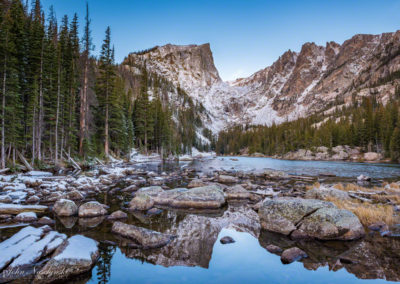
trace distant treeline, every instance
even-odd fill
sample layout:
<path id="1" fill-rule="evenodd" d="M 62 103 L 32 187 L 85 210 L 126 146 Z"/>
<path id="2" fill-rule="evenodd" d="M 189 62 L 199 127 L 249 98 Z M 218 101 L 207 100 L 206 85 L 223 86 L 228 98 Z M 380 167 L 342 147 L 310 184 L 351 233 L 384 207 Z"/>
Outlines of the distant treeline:
<path id="1" fill-rule="evenodd" d="M 394 161 L 400 161 L 400 122 L 399 111 L 400 92 L 396 92 L 395 96 L 385 105 L 379 104 L 374 96 L 364 98 L 361 103 L 353 100 L 352 106 L 337 109 L 334 113 L 328 116 L 318 114 L 277 125 L 270 126 L 236 127 L 219 133 L 219 137 L 215 147 L 218 154 L 238 154 L 247 147 L 250 154 L 257 152 L 267 155 L 282 155 L 290 151 L 301 149 L 312 149 L 313 147 L 324 146 L 331 148 L 340 145 L 359 146 L 364 151 L 374 151 L 383 153 L 385 157 L 390 158 Z"/>

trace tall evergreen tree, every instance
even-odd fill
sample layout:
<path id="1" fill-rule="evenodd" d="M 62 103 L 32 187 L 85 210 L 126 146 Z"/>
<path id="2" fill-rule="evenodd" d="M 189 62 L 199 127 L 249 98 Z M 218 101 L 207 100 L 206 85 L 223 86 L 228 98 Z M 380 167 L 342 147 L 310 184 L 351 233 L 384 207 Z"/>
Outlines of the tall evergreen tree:
<path id="1" fill-rule="evenodd" d="M 114 52 L 111 46 L 111 34 L 110 27 L 107 27 L 105 34 L 105 38 L 102 45 L 100 57 L 99 62 L 99 75 L 96 81 L 96 93 L 99 103 L 99 117 L 101 117 L 103 121 L 102 122 L 103 127 L 99 126 L 99 128 L 103 130 L 104 152 L 107 157 L 109 154 L 109 125 L 111 102 L 111 97 L 114 90 L 115 78 Z"/>

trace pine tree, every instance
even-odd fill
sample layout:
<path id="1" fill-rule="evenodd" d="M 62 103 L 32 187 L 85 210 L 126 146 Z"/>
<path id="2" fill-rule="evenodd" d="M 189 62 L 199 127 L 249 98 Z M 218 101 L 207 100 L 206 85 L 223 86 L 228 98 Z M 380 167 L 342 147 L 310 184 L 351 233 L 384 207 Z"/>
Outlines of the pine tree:
<path id="1" fill-rule="evenodd" d="M 138 147 L 145 150 L 146 152 L 149 150 L 149 146 L 148 142 L 153 138 L 153 127 L 154 123 L 152 113 L 153 115 L 153 110 L 152 105 L 149 100 L 148 91 L 148 75 L 146 70 L 144 67 L 142 78 L 140 95 L 135 102 L 134 115 L 134 123 L 135 135 L 137 142 Z"/>
<path id="2" fill-rule="evenodd" d="M 107 157 L 109 154 L 109 125 L 111 102 L 111 96 L 114 91 L 115 77 L 114 52 L 111 46 L 111 34 L 110 27 L 107 27 L 101 51 L 99 62 L 99 74 L 96 83 L 96 94 L 99 102 L 98 113 L 98 117 L 101 117 L 101 123 L 103 126 L 98 126 L 103 132 L 104 153 Z"/>
<path id="3" fill-rule="evenodd" d="M 396 127 L 393 132 L 390 142 L 390 155 L 392 160 L 395 161 L 400 162 L 400 128 L 398 127 Z"/>
<path id="4" fill-rule="evenodd" d="M 83 56 L 83 86 L 81 90 L 80 101 L 80 130 L 79 149 L 79 153 L 82 157 L 84 153 L 84 142 L 89 143 L 88 138 L 88 119 L 89 107 L 88 98 L 89 80 L 89 76 L 90 52 L 92 49 L 92 42 L 90 26 L 91 21 L 89 17 L 89 10 L 88 3 L 86 3 L 86 9 L 85 24 L 83 40 L 83 46 L 84 48 L 82 58 Z"/>

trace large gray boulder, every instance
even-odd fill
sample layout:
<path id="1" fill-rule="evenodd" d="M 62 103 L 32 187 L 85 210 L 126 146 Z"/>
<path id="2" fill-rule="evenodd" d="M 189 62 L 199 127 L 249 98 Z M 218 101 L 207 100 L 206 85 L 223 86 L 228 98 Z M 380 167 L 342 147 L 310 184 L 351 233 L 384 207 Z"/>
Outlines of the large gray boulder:
<path id="1" fill-rule="evenodd" d="M 340 200 L 350 200 L 351 198 L 347 192 L 337 189 L 333 187 L 319 186 L 321 187 L 315 187 L 307 191 L 305 195 L 305 198 L 310 199 L 316 199 L 325 200 L 328 198 L 334 198 Z"/>
<path id="2" fill-rule="evenodd" d="M 262 205 L 259 211 L 259 215 L 262 228 L 270 231 L 287 235 L 306 236 L 312 238 L 323 240 L 352 240 L 362 237 L 365 233 L 364 229 L 357 216 L 348 210 L 338 209 L 333 203 L 312 199 L 286 198 L 277 198 L 270 200 L 266 200 Z"/>
<path id="3" fill-rule="evenodd" d="M 78 208 L 76 204 L 72 201 L 67 199 L 59 199 L 54 205 L 53 207 L 53 211 L 59 216 L 66 217 L 77 215 L 78 211 Z"/>
<path id="4" fill-rule="evenodd" d="M 81 235 L 75 235 L 67 240 L 60 246 L 57 249 L 50 260 L 46 264 L 36 275 L 33 283 L 51 283 L 57 281 L 65 280 L 88 271 L 94 266 L 99 256 L 98 246 L 97 242 Z"/>
<path id="5" fill-rule="evenodd" d="M 93 217 L 102 216 L 107 214 L 107 210 L 105 209 L 104 205 L 96 201 L 91 201 L 81 205 L 79 208 L 79 217 Z"/>
<path id="6" fill-rule="evenodd" d="M 160 187 L 149 187 L 140 189 L 130 203 L 130 209 L 145 210 L 150 208 L 154 205 L 159 205 L 168 207 L 179 208 L 211 209 L 220 208 L 225 202 L 224 194 L 221 188 L 216 185 L 208 185 L 210 186 L 199 187 L 190 189 L 184 188 L 178 188 L 170 190 L 164 190 Z"/>
<path id="7" fill-rule="evenodd" d="M 165 191 L 161 194 L 154 198 L 155 204 L 157 204 L 177 208 L 188 208 L 207 209 L 220 208 L 225 202 L 223 191 L 219 187 L 215 185 L 207 186 L 189 189 L 183 188 L 179 188 Z"/>
<path id="8" fill-rule="evenodd" d="M 169 243 L 174 237 L 171 235 L 165 234 L 136 226 L 123 223 L 118 221 L 113 224 L 112 231 L 114 233 L 133 240 L 145 248 L 156 248 L 161 247 Z"/>

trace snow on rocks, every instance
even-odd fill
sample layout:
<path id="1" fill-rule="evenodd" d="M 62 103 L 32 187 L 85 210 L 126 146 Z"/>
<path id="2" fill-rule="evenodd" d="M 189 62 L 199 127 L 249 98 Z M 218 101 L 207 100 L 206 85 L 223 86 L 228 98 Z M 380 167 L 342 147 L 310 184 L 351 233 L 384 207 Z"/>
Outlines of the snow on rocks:
<path id="1" fill-rule="evenodd" d="M 179 160 L 182 161 L 191 161 L 195 159 L 199 159 L 212 158 L 216 157 L 216 153 L 214 152 L 201 152 L 197 150 L 197 149 L 193 147 L 191 153 L 192 154 L 187 154 L 179 156 Z"/>
<path id="2" fill-rule="evenodd" d="M 45 212 L 48 208 L 47 206 L 39 205 L 28 205 L 10 204 L 0 204 L 0 214 L 7 214 L 16 215 L 23 212 L 34 212 L 41 213 Z"/>
<path id="3" fill-rule="evenodd" d="M 12 262 L 2 273 L 2 277 L 0 279 L 7 280 L 12 280 L 18 278 L 34 273 L 33 266 L 44 256 L 46 256 L 53 252 L 57 247 L 61 245 L 66 238 L 65 234 L 60 234 L 54 231 L 51 231 L 44 236 L 44 237 L 27 248 L 16 258 Z"/>
<path id="4" fill-rule="evenodd" d="M 371 177 L 361 174 L 361 175 L 357 177 L 357 181 L 363 182 L 367 181 L 371 181 Z"/>
<path id="5" fill-rule="evenodd" d="M 152 162 L 156 161 L 160 161 L 162 160 L 160 155 L 158 154 L 153 153 L 149 155 L 144 155 L 139 153 L 136 149 L 132 149 L 131 151 L 130 158 L 130 162 L 137 163 Z"/>
<path id="6" fill-rule="evenodd" d="M 0 271 L 3 269 L 26 250 L 30 247 L 36 242 L 41 239 L 41 238 L 46 232 L 50 231 L 50 227 L 44 226 L 39 228 L 35 228 L 29 226 L 22 229 L 16 234 L 10 238 L 1 243 L 0 244 L 1 257 L 0 258 Z"/>
<path id="7" fill-rule="evenodd" d="M 49 172 L 39 171 L 30 171 L 24 174 L 27 176 L 38 177 L 48 177 L 53 175 L 53 174 Z"/>
<path id="8" fill-rule="evenodd" d="M 1 195 L 0 198 L 0 203 L 12 203 L 12 198 L 8 195 Z"/>
<path id="9" fill-rule="evenodd" d="M 36 221 L 38 219 L 36 213 L 32 212 L 21 212 L 23 213 L 19 213 L 14 219 L 14 221 L 18 222 L 22 222 L 27 223 Z"/>
<path id="10" fill-rule="evenodd" d="M 95 264 L 99 256 L 98 243 L 94 240 L 80 235 L 76 235 L 71 237 L 61 245 L 58 247 L 53 256 L 39 272 L 35 276 L 35 282 L 48 283 L 67 279 L 71 277 L 91 270 Z"/>

